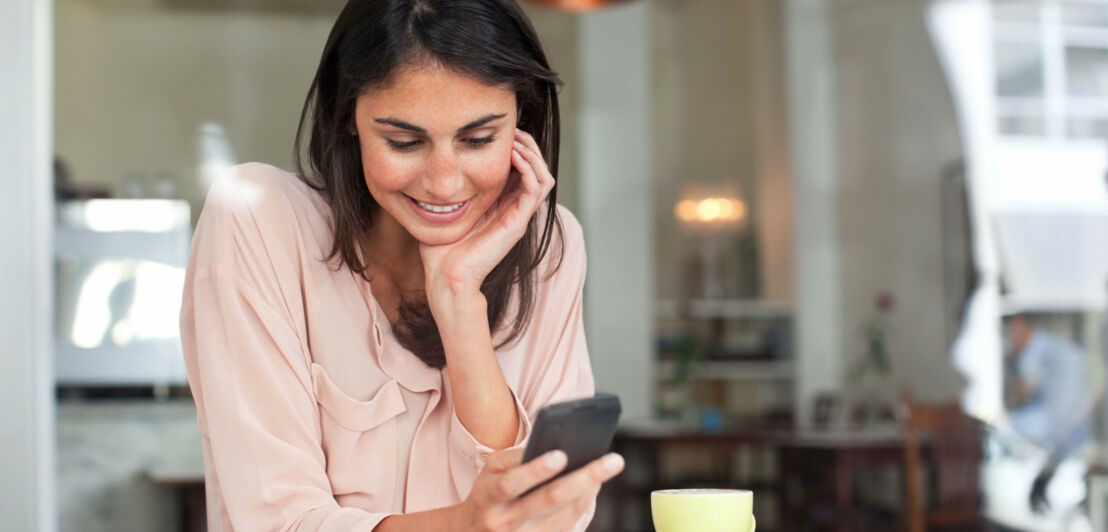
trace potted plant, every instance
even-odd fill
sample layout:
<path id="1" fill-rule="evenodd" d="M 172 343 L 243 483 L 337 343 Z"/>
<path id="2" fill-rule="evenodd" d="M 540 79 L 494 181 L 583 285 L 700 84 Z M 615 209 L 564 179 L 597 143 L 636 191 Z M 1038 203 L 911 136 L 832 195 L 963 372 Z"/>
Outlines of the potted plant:
<path id="1" fill-rule="evenodd" d="M 892 410 L 882 396 L 882 390 L 891 372 L 891 361 L 888 345 L 892 332 L 890 317 L 895 305 L 894 296 L 885 290 L 877 294 L 874 299 L 874 308 L 858 329 L 863 342 L 863 349 L 851 364 L 848 374 L 848 383 L 852 392 L 856 395 L 852 412 L 853 421 L 860 426 L 871 426 L 892 418 Z"/>

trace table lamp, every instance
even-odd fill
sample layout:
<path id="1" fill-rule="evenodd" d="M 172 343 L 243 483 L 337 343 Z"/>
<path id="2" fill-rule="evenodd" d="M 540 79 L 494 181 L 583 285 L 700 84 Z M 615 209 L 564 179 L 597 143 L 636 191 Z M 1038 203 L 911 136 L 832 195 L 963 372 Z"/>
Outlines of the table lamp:
<path id="1" fill-rule="evenodd" d="M 722 242 L 725 235 L 736 233 L 745 226 L 748 210 L 746 204 L 737 193 L 688 193 L 675 205 L 674 214 L 684 229 L 690 233 L 702 235 L 700 254 L 703 270 L 703 296 L 707 299 L 722 299 L 725 295 L 723 272 Z"/>

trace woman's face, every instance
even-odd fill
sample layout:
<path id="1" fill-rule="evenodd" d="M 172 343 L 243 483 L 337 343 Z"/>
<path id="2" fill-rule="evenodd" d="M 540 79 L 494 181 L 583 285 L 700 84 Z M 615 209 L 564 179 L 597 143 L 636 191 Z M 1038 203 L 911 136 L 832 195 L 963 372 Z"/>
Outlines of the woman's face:
<path id="1" fill-rule="evenodd" d="M 382 217 L 387 214 L 422 244 L 435 245 L 452 243 L 464 237 L 495 201 L 505 186 L 511 170 L 511 153 L 517 120 L 515 93 L 506 86 L 491 86 L 438 65 L 403 68 L 389 86 L 364 92 L 355 103 L 355 119 L 366 183 L 372 196 L 383 209 Z"/>

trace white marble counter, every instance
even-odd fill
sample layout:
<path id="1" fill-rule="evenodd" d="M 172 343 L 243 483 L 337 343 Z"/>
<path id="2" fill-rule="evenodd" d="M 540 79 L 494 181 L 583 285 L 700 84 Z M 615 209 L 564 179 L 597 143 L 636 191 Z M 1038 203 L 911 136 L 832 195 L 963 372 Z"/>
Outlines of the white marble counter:
<path id="1" fill-rule="evenodd" d="M 196 410 L 190 399 L 171 399 L 162 401 L 135 400 L 59 401 L 57 408 L 57 437 L 59 530 L 89 532 L 133 530 L 173 531 L 180 529 L 177 501 L 172 491 L 157 487 L 147 478 L 146 471 L 153 468 L 203 472 L 201 437 L 196 425 Z"/>

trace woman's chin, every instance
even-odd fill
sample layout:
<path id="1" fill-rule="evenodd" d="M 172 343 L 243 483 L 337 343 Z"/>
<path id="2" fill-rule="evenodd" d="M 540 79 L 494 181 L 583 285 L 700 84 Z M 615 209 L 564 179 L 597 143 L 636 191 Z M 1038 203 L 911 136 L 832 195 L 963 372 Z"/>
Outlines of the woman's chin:
<path id="1" fill-rule="evenodd" d="M 410 233 L 422 244 L 428 246 L 437 246 L 453 244 L 461 240 L 468 233 L 468 228 L 460 227 L 445 227 L 432 229 L 422 228 L 418 230 Z"/>

